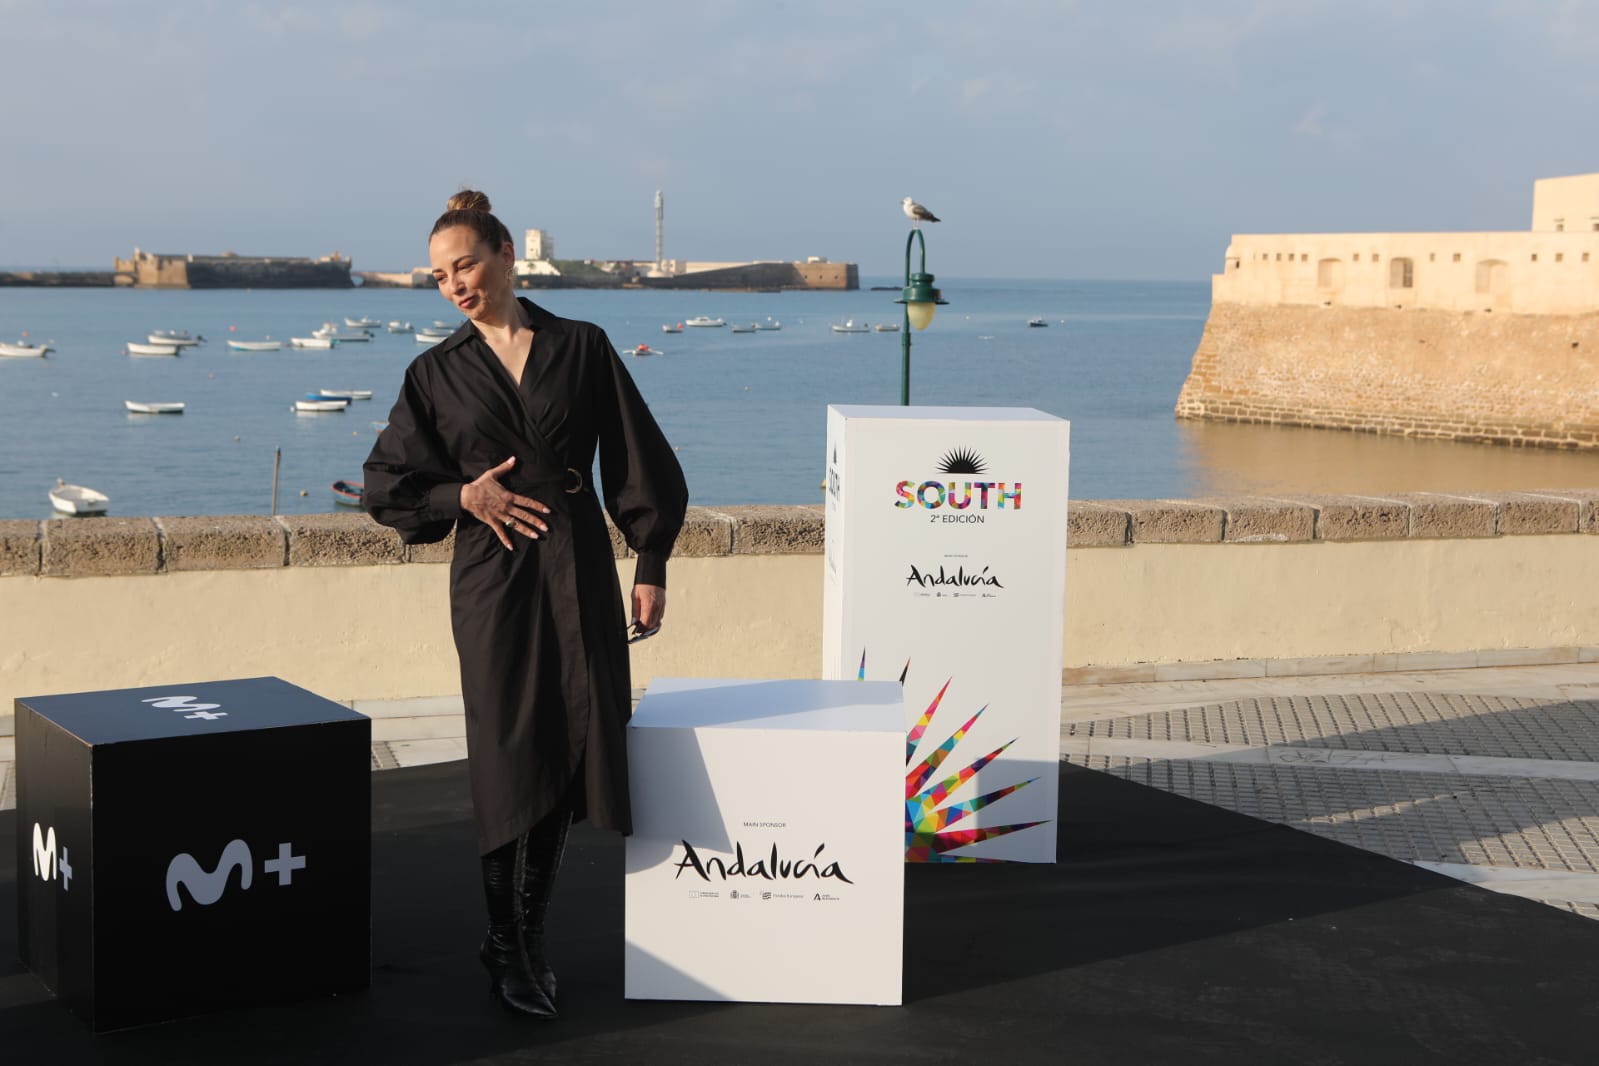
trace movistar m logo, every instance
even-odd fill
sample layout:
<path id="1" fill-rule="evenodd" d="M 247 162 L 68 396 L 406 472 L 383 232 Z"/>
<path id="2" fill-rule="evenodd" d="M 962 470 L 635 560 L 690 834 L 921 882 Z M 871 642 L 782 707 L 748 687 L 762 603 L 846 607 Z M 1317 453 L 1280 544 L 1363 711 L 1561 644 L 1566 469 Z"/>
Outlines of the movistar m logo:
<path id="1" fill-rule="evenodd" d="M 142 699 L 141 701 L 157 708 L 185 712 L 184 717 L 190 719 L 203 719 L 209 721 L 227 716 L 227 712 L 219 711 L 221 704 L 196 702 L 196 697 L 189 695 L 169 695 Z"/>
<path id="2" fill-rule="evenodd" d="M 63 891 L 69 890 L 73 870 L 70 864 L 69 851 L 63 847 L 58 849 L 56 833 L 53 826 L 45 830 L 37 821 L 32 828 L 32 862 L 34 874 L 44 881 L 59 879 Z"/>
<path id="3" fill-rule="evenodd" d="M 210 906 L 220 900 L 229 886 L 232 873 L 236 869 L 240 871 L 239 885 L 240 891 L 252 888 L 254 856 L 248 844 L 243 839 L 233 839 L 225 846 L 214 869 L 207 871 L 193 855 L 182 852 L 169 862 L 166 874 L 166 891 L 169 904 L 174 913 L 183 910 L 183 897 L 178 888 L 185 888 L 194 903 L 201 906 Z M 306 869 L 306 856 L 294 854 L 292 843 L 281 843 L 276 858 L 262 862 L 263 874 L 277 874 L 279 886 L 291 885 L 294 871 Z"/>

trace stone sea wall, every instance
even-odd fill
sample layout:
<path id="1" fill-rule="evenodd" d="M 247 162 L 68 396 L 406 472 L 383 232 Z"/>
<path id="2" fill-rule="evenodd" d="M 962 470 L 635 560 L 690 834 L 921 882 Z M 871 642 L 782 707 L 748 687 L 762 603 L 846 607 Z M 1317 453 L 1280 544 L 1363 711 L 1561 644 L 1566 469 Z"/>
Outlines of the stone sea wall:
<path id="1" fill-rule="evenodd" d="M 1566 448 L 1599 448 L 1599 314 L 1505 314 L 1481 311 L 1215 302 L 1175 409 L 1179 417 L 1343 429 L 1405 436 Z"/>
<path id="2" fill-rule="evenodd" d="M 1544 492 L 1101 501 L 1071 503 L 1063 649 L 1066 681 L 1120 681 L 1599 660 L 1599 489 Z M 410 547 L 360 513 L 330 515 L 127 518 L 0 522 L 0 717 L 18 696 L 271 674 L 336 699 L 386 699 L 460 692 L 448 607 L 449 544 Z M 657 676 L 778 678 L 820 675 L 824 520 L 819 506 L 693 508 L 670 567 L 668 625 L 631 652 L 635 685 Z M 634 561 L 613 533 L 619 579 L 628 588 Z"/>

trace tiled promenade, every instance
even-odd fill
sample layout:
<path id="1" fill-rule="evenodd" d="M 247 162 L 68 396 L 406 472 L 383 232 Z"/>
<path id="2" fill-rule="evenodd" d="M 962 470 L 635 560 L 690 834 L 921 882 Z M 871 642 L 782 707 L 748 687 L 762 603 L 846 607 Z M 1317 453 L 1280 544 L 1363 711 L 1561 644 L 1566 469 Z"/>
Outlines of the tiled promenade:
<path id="1" fill-rule="evenodd" d="M 1282 677 L 1063 686 L 1062 758 L 1073 763 L 1324 837 L 1599 919 L 1599 663 L 1568 664 Z M 466 757 L 458 697 L 354 703 L 373 720 L 373 770 L 454 760 Z M 9 715 L 0 718 L 0 810 L 15 806 L 14 747 Z"/>

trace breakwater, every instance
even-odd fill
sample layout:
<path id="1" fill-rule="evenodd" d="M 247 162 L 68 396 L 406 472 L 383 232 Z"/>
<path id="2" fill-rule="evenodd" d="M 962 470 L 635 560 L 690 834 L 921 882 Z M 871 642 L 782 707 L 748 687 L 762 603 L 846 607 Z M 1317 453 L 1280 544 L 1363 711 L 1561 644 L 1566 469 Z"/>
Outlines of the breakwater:
<path id="1" fill-rule="evenodd" d="M 118 283 L 143 288 L 208 289 L 231 288 L 269 289 L 276 288 L 352 288 L 351 260 L 337 252 L 317 258 L 240 256 L 232 254 L 214 255 L 169 255 L 148 253 L 136 248 L 131 258 L 113 260 Z"/>
<path id="2" fill-rule="evenodd" d="M 0 271 L 0 287 L 49 287 L 104 288 L 126 283 L 115 272 L 93 271 L 20 271 L 10 272 Z"/>

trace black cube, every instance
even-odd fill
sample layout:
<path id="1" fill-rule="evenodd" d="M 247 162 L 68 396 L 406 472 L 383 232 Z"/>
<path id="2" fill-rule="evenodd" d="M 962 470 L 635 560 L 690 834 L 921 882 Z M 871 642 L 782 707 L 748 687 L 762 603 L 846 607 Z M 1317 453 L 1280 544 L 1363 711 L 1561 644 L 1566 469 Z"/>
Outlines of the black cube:
<path id="1" fill-rule="evenodd" d="M 16 699 L 15 712 L 19 942 L 22 961 L 72 1010 L 99 1032 L 218 1009 L 361 989 L 368 985 L 370 966 L 370 720 L 343 706 L 271 677 Z"/>

